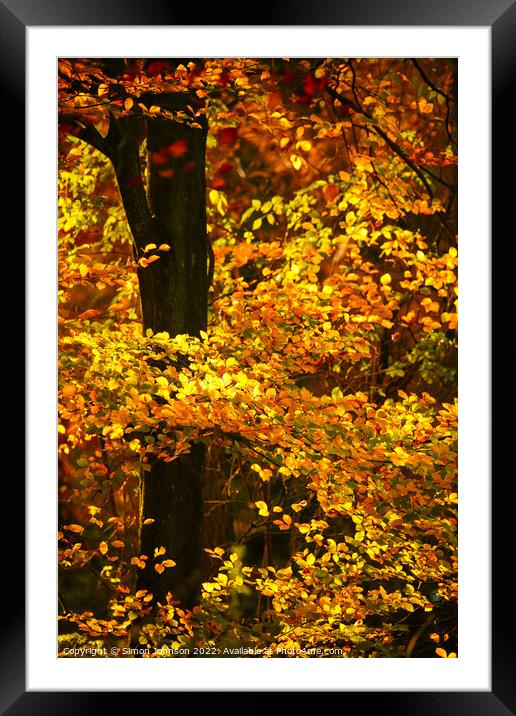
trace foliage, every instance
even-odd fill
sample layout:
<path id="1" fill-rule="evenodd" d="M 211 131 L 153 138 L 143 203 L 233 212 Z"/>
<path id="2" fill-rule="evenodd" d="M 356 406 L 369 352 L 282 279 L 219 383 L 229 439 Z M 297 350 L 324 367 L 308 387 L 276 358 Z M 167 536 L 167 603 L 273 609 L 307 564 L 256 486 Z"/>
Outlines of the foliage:
<path id="1" fill-rule="evenodd" d="M 457 404 L 456 400 L 457 262 L 455 191 L 454 66 L 447 60 L 232 60 L 126 62 L 124 74 L 108 72 L 104 61 L 60 62 L 60 112 L 65 119 L 60 144 L 59 199 L 59 394 L 61 655 L 71 648 L 142 647 L 145 656 L 339 656 L 343 657 L 454 656 L 456 651 L 457 551 Z M 200 112 L 208 115 L 207 196 L 208 230 L 215 258 L 208 331 L 199 337 L 142 332 L 136 270 L 156 261 L 172 247 L 151 245 L 137 262 L 109 161 L 65 123 L 73 116 L 107 134 L 110 115 L 157 115 L 195 125 Z M 200 603 L 189 611 L 170 598 L 156 605 L 152 594 L 135 588 L 136 570 L 173 570 L 175 562 L 159 544 L 152 555 L 138 554 L 138 522 L 153 517 L 139 514 L 138 476 L 153 457 L 171 462 L 199 440 L 207 445 L 205 521 L 207 566 Z M 199 100 L 171 113 L 144 100 L 163 90 Z M 167 156 L 149 156 L 149 160 L 167 166 Z M 171 157 L 187 150 L 174 145 Z"/>

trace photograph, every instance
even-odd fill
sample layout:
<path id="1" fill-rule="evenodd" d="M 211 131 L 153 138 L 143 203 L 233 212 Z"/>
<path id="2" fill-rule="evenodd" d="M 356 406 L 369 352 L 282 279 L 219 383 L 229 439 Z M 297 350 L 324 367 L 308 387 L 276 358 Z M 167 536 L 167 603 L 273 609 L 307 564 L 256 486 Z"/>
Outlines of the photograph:
<path id="1" fill-rule="evenodd" d="M 513 189 L 506 175 L 515 154 L 506 125 L 514 72 L 515 0 L 474 6 L 454 0 L 348 4 L 262 3 L 245 23 L 230 5 L 198 9 L 155 0 L 0 1 L 0 89 L 3 98 L 6 216 L 19 217 L 19 229 L 6 229 L 6 247 L 25 234 L 26 409 L 24 477 L 15 478 L 18 452 L 8 451 L 6 516 L 18 515 L 15 529 L 5 520 L 4 628 L 0 631 L 0 715 L 104 713 L 128 692 L 134 709 L 154 694 L 246 692 L 341 692 L 349 705 L 401 716 L 516 715 L 513 668 L 514 631 L 507 608 L 507 559 L 512 510 L 504 474 L 491 463 L 511 441 L 492 429 L 492 274 L 495 236 L 507 235 Z M 18 268 L 10 247 L 9 272 Z"/>
<path id="2" fill-rule="evenodd" d="M 458 530 L 457 435 L 458 407 L 458 196 L 457 59 L 440 57 L 246 58 L 60 57 L 57 66 L 58 106 L 58 657 L 63 658 L 412 658 L 453 659 L 458 657 Z"/>

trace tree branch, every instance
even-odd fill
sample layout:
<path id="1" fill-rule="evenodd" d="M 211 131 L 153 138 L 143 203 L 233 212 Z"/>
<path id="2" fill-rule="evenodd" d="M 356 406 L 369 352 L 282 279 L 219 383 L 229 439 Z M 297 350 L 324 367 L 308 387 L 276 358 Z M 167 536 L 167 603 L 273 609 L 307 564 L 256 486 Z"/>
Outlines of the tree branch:
<path id="1" fill-rule="evenodd" d="M 451 98 L 434 84 L 430 80 L 419 63 L 415 58 L 411 58 L 412 63 L 419 73 L 424 82 L 435 92 L 445 99 L 447 108 L 445 124 L 447 134 L 450 141 L 455 149 L 457 145 L 449 129 L 451 108 Z"/>
<path id="2" fill-rule="evenodd" d="M 89 124 L 84 124 L 76 115 L 64 114 L 60 114 L 58 118 L 58 123 L 62 125 L 70 125 L 74 127 L 72 134 L 95 148 L 103 154 L 113 162 L 113 148 L 108 139 L 103 137 L 93 125 Z"/>
<path id="3" fill-rule="evenodd" d="M 438 182 L 452 190 L 453 188 L 449 183 L 434 174 L 424 167 L 419 167 L 411 160 L 400 146 L 393 140 L 376 124 L 371 116 L 361 108 L 360 103 L 351 101 L 331 86 L 327 86 L 326 89 L 330 95 L 336 99 L 342 104 L 351 107 L 354 111 L 364 115 L 371 123 L 371 129 L 384 140 L 396 155 L 400 157 L 403 161 L 419 178 L 429 196 L 433 198 L 433 192 L 425 176 L 425 173 Z"/>

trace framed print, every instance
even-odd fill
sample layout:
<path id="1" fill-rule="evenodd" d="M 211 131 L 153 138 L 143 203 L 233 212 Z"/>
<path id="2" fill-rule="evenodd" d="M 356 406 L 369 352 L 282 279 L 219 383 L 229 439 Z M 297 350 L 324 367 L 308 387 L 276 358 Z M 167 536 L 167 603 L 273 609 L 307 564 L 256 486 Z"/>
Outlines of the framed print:
<path id="1" fill-rule="evenodd" d="M 21 598 L 22 529 L 8 530 L 13 553 L 5 595 L 1 683 L 3 713 L 91 711 L 120 691 L 340 691 L 392 713 L 512 713 L 516 709 L 503 584 L 491 594 L 491 557 L 500 553 L 509 508 L 490 468 L 490 216 L 506 216 L 507 185 L 490 194 L 490 91 L 495 124 L 512 86 L 514 7 L 506 1 L 475 9 L 454 3 L 345 7 L 263 6 L 252 25 L 190 24 L 191 13 L 149 2 L 143 14 L 138 3 L 34 4 L 4 0 L 0 6 L 5 145 L 13 209 L 21 198 L 21 181 L 11 180 L 26 146 L 28 350 L 27 485 L 10 480 L 9 509 L 26 501 L 26 598 Z M 11 110 L 25 105 L 27 136 Z M 491 550 L 491 500 L 497 496 L 493 535 L 499 550 Z"/>

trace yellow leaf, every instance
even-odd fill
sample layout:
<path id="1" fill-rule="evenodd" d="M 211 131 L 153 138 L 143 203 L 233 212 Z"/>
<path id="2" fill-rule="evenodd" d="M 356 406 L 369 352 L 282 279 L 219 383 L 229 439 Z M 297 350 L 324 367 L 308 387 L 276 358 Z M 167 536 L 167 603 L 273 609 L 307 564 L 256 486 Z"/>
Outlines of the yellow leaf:
<path id="1" fill-rule="evenodd" d="M 129 97 L 127 97 L 124 101 L 124 109 L 127 111 L 129 111 L 132 107 L 134 103 L 133 99 Z"/>
<path id="2" fill-rule="evenodd" d="M 79 271 L 81 276 L 84 277 L 87 275 L 89 270 L 86 264 L 82 263 L 81 263 L 79 267 Z"/>
<path id="3" fill-rule="evenodd" d="M 269 481 L 269 480 L 272 476 L 272 472 L 270 469 L 266 468 L 260 471 L 260 478 L 265 482 Z"/>
<path id="4" fill-rule="evenodd" d="M 269 516 L 269 511 L 267 506 L 265 502 L 261 501 L 258 501 L 254 503 L 256 507 L 257 507 L 259 511 L 258 514 L 261 516 L 265 517 Z"/>
<path id="5" fill-rule="evenodd" d="M 300 170 L 304 163 L 304 162 L 303 158 L 298 155 L 292 154 L 290 157 L 290 161 L 293 167 L 296 171 Z"/>
<path id="6" fill-rule="evenodd" d="M 295 512 L 299 512 L 300 511 L 307 505 L 307 501 L 305 500 L 304 500 L 299 503 L 293 503 L 291 506 L 291 507 Z"/>
<path id="7" fill-rule="evenodd" d="M 392 279 L 389 273 L 388 273 L 381 275 L 380 282 L 383 283 L 381 284 L 385 286 L 390 284 Z"/>
<path id="8" fill-rule="evenodd" d="M 159 563 L 154 565 L 154 570 L 155 568 L 156 572 L 160 574 L 164 572 L 165 571 L 165 567 L 161 564 Z"/>
<path id="9" fill-rule="evenodd" d="M 102 555 L 103 555 L 107 554 L 108 550 L 108 546 L 106 542 L 104 541 L 102 541 L 99 545 L 99 550 Z"/>
<path id="10" fill-rule="evenodd" d="M 167 549 L 163 546 L 159 546 L 161 547 L 156 547 L 154 550 L 154 557 L 156 557 L 165 554 L 166 550 Z"/>
<path id="11" fill-rule="evenodd" d="M 312 146 L 311 142 L 307 140 L 304 140 L 297 143 L 296 147 L 307 153 L 311 150 Z"/>
<path id="12" fill-rule="evenodd" d="M 143 521 L 143 525 L 150 525 L 154 523 L 155 521 L 155 520 L 151 518 L 148 518 Z"/>

